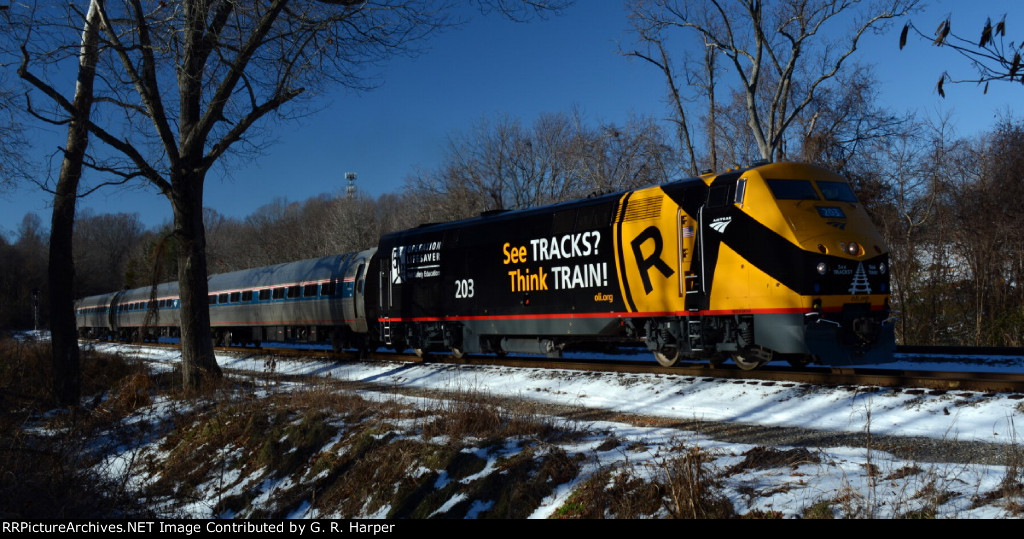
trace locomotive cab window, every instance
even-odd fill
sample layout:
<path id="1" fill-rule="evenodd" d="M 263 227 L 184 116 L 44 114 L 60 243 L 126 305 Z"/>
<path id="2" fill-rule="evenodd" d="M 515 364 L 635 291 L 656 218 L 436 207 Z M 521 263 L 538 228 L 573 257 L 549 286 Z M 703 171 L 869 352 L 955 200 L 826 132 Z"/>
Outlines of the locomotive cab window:
<path id="1" fill-rule="evenodd" d="M 707 207 L 712 208 L 719 208 L 727 206 L 731 201 L 730 193 L 735 186 L 735 184 L 730 184 L 726 185 L 716 185 L 711 187 L 708 194 Z"/>
<path id="2" fill-rule="evenodd" d="M 770 189 L 777 200 L 821 200 L 811 182 L 807 180 L 792 180 L 768 179 L 767 182 Z"/>
<path id="3" fill-rule="evenodd" d="M 843 182 L 818 181 L 817 185 L 822 194 L 827 200 L 854 203 L 858 202 L 856 197 L 848 184 Z"/>

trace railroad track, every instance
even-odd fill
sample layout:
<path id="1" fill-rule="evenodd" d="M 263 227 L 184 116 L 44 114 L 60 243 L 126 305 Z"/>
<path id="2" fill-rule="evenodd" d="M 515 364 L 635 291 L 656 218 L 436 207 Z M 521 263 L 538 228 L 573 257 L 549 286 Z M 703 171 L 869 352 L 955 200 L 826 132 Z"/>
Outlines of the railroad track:
<path id="1" fill-rule="evenodd" d="M 706 362 L 682 362 L 672 367 L 662 367 L 653 362 L 623 361 L 603 359 L 557 359 L 538 357 L 516 357 L 468 356 L 460 358 L 433 355 L 426 362 L 433 363 L 547 369 L 562 369 L 596 372 L 673 375 L 688 378 L 730 379 L 738 383 L 769 385 L 802 384 L 824 386 L 849 386 L 853 388 L 884 388 L 906 392 L 939 394 L 951 391 L 966 391 L 1019 394 L 1024 400 L 1024 373 L 904 370 L 852 367 L 827 367 L 811 366 L 799 368 L 780 365 L 765 365 L 753 370 L 742 370 L 729 364 L 714 368 Z M 319 358 L 351 361 L 356 359 L 354 353 L 307 349 L 264 347 L 259 349 L 218 347 L 216 351 L 228 353 L 259 353 L 291 358 Z M 1017 348 L 916 347 L 900 347 L 896 352 L 906 354 L 974 356 L 981 355 L 1024 356 L 1024 350 Z M 407 354 L 374 352 L 366 359 L 412 362 L 424 362 L 422 358 Z M 150 342 L 149 346 L 172 347 L 177 345 L 165 343 L 155 344 Z"/>

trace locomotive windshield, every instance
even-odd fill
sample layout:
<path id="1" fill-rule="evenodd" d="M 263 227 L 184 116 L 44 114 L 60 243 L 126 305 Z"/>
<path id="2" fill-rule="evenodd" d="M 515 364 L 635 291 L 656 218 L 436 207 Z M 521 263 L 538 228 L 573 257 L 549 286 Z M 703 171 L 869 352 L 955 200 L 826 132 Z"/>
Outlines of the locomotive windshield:
<path id="1" fill-rule="evenodd" d="M 857 199 L 849 185 L 845 182 L 829 181 L 820 181 L 814 182 L 807 180 L 768 179 L 767 182 L 773 194 L 777 200 L 821 200 L 817 190 L 829 201 L 856 203 Z"/>
<path id="2" fill-rule="evenodd" d="M 823 195 L 827 200 L 855 203 L 857 200 L 852 190 L 848 184 L 844 182 L 833 182 L 819 181 L 817 184 Z"/>
<path id="3" fill-rule="evenodd" d="M 777 200 L 820 200 L 820 198 L 809 180 L 794 180 L 768 179 L 767 182 L 773 194 Z"/>

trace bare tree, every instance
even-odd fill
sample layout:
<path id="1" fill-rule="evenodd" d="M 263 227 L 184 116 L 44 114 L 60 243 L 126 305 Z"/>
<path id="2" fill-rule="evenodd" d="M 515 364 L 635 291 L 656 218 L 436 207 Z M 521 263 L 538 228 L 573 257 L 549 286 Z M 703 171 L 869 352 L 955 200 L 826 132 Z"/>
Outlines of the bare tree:
<path id="1" fill-rule="evenodd" d="M 914 139 L 915 131 L 920 129 L 909 114 L 896 114 L 880 105 L 877 81 L 870 66 L 855 65 L 836 77 L 837 84 L 820 90 L 797 124 L 801 134 L 799 141 L 799 155 L 802 160 L 819 164 L 852 178 L 876 173 L 889 164 L 878 161 L 879 157 L 889 155 L 887 151 L 892 145 Z M 859 198 L 869 207 L 872 201 L 865 198 Z"/>
<path id="2" fill-rule="evenodd" d="M 45 302 L 48 295 L 46 288 L 46 247 L 47 235 L 40 218 L 35 213 L 27 213 L 18 227 L 16 239 L 13 244 L 8 246 L 5 241 L 0 241 L 0 327 L 34 327 L 33 294 Z M 45 312 L 39 312 L 39 320 L 44 326 L 48 318 Z"/>
<path id="3" fill-rule="evenodd" d="M 542 115 L 530 126 L 525 126 L 518 120 L 507 117 L 494 122 L 483 120 L 467 133 L 453 135 L 450 139 L 444 161 L 439 169 L 421 173 L 407 179 L 407 191 L 423 203 L 416 205 L 424 212 L 420 217 L 423 222 L 452 220 L 472 216 L 485 211 L 522 209 L 634 186 L 667 181 L 674 169 L 675 157 L 657 125 L 649 119 L 632 118 L 624 127 L 606 123 L 595 128 L 586 125 L 580 114 L 552 113 Z"/>
<path id="4" fill-rule="evenodd" d="M 831 82 L 841 72 L 865 33 L 883 28 L 891 19 L 905 15 L 916 7 L 920 0 L 882 0 L 871 2 L 855 0 L 784 0 L 768 3 L 758 0 L 702 0 L 697 2 L 674 0 L 637 0 L 631 7 L 634 27 L 643 29 L 640 39 L 664 44 L 675 31 L 695 34 L 704 45 L 718 52 L 699 70 L 714 74 L 716 61 L 722 60 L 723 68 L 738 82 L 730 88 L 737 92 L 743 105 L 747 129 L 755 142 L 761 158 L 773 160 L 786 157 L 791 128 L 814 100 L 817 93 Z M 668 65 L 669 54 L 656 63 Z M 696 79 L 714 80 L 698 73 Z M 669 71 L 662 69 L 668 78 L 672 75 Z"/>
<path id="5" fill-rule="evenodd" d="M 26 156 L 28 147 L 22 123 L 19 120 L 17 112 L 21 109 L 16 104 L 16 95 L 14 91 L 8 88 L 3 78 L 0 76 L 0 140 L 3 140 L 3 144 L 0 148 L 0 193 L 11 190 L 15 185 L 28 177 Z"/>
<path id="6" fill-rule="evenodd" d="M 1024 216 L 1017 199 L 1007 194 L 1021 191 L 1024 172 L 1024 123 L 1004 120 L 995 129 L 969 144 L 957 166 L 957 174 L 946 177 L 948 232 L 947 241 L 951 242 L 951 249 L 965 271 L 964 291 L 970 315 L 963 318 L 972 325 L 962 333 L 970 344 L 1004 344 L 1019 345 L 1024 338 L 1020 323 L 1024 320 L 1024 306 L 1018 284 L 1021 271 L 1024 236 L 1018 224 Z"/>
<path id="7" fill-rule="evenodd" d="M 627 56 L 641 59 L 651 64 L 663 73 L 667 87 L 667 98 L 672 114 L 670 120 L 675 126 L 679 146 L 687 157 L 686 168 L 691 175 L 697 175 L 701 166 L 697 154 L 697 144 L 691 131 L 695 128 L 688 112 L 690 100 L 685 95 L 683 84 L 699 88 L 707 102 L 708 108 L 706 127 L 708 155 L 707 161 L 712 169 L 717 169 L 718 163 L 716 147 L 717 136 L 716 117 L 717 98 L 716 93 L 717 49 L 704 41 L 704 54 L 699 68 L 694 67 L 694 63 L 687 58 L 682 74 L 675 67 L 665 35 L 665 25 L 656 19 L 648 17 L 641 4 L 637 3 L 630 15 L 630 21 L 644 50 L 636 49 L 622 52 Z"/>
<path id="8" fill-rule="evenodd" d="M 74 283 L 73 234 L 78 188 L 89 143 L 89 128 L 94 99 L 94 85 L 100 49 L 99 31 L 103 0 L 90 0 L 82 29 L 77 58 L 78 62 L 76 84 L 71 101 L 28 71 L 29 52 L 26 46 L 33 27 L 30 23 L 25 26 L 29 32 L 20 46 L 22 61 L 18 69 L 19 76 L 57 101 L 65 113 L 68 127 L 67 140 L 57 183 L 54 192 L 49 247 L 48 277 L 54 396 L 61 405 L 77 405 L 80 396 L 79 355 L 74 308 Z"/>
<path id="9" fill-rule="evenodd" d="M 24 137 L 24 129 L 17 116 L 20 107 L 16 105 L 16 93 L 0 72 L 0 140 L 5 141 L 0 148 L 0 193 L 12 189 L 19 179 L 27 178 L 26 163 L 24 157 L 28 145 Z M 0 4 L 0 27 L 9 27 L 12 23 L 9 13 L 9 6 L 5 4 Z"/>
<path id="10" fill-rule="evenodd" d="M 95 101 L 97 121 L 88 123 L 90 133 L 115 151 L 119 161 L 95 167 L 123 179 L 144 178 L 170 201 L 174 217 L 173 232 L 178 255 L 178 279 L 180 286 L 183 379 L 187 388 L 197 388 L 205 375 L 219 375 L 210 339 L 203 203 L 204 182 L 210 169 L 232 150 L 258 151 L 266 139 L 259 137 L 258 126 L 265 117 L 296 111 L 295 104 L 334 84 L 363 89 L 373 86 L 362 69 L 396 54 L 409 52 L 413 44 L 452 22 L 447 4 L 428 0 L 269 0 L 261 2 L 239 2 L 231 0 L 191 0 L 149 3 L 138 0 L 119 0 L 114 7 L 97 1 L 103 64 L 102 93 Z M 21 74 L 70 115 L 75 108 L 41 77 L 35 76 L 33 58 L 41 57 L 24 47 Z M 490 1 L 481 4 L 509 13 L 509 2 Z"/>
<path id="11" fill-rule="evenodd" d="M 124 288 L 125 284 L 127 265 L 133 251 L 144 236 L 144 227 L 138 213 L 94 214 L 89 210 L 79 211 L 76 217 L 74 233 L 74 246 L 76 285 L 77 293 L 81 296 L 93 295 Z"/>
<path id="12" fill-rule="evenodd" d="M 926 36 L 912 22 L 908 22 L 901 32 L 899 46 L 901 50 L 907 45 L 908 34 L 911 30 L 921 38 L 932 41 L 933 45 L 951 49 L 968 60 L 977 72 L 977 77 L 961 78 L 953 78 L 944 70 L 937 83 L 936 89 L 940 96 L 945 97 L 944 83 L 984 83 L 984 92 L 988 91 L 988 86 L 991 81 L 1024 82 L 1024 61 L 1021 56 L 1024 51 L 1024 41 L 1006 43 L 1006 16 L 1005 15 L 994 25 L 989 17 L 979 33 L 979 39 L 974 41 L 952 31 L 951 18 L 947 18 L 938 26 L 933 37 Z"/>
<path id="13" fill-rule="evenodd" d="M 678 170 L 678 156 L 669 144 L 663 131 L 653 119 L 631 115 L 623 126 L 607 123 L 587 129 L 579 140 L 582 144 L 577 148 L 581 152 L 575 156 L 582 164 L 590 193 L 603 193 L 665 182 L 675 177 Z"/>

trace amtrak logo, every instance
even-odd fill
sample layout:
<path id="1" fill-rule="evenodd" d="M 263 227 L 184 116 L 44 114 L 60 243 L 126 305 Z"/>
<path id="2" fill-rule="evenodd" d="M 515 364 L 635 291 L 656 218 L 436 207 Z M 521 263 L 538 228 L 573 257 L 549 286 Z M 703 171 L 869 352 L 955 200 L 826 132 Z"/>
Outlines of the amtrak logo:
<path id="1" fill-rule="evenodd" d="M 711 228 L 716 231 L 724 234 L 725 229 L 731 222 L 731 217 L 721 217 L 713 220 L 713 221 L 710 225 Z"/>

